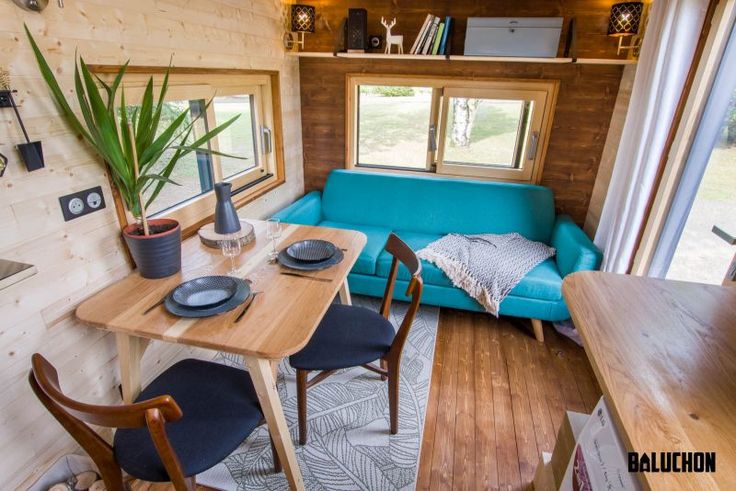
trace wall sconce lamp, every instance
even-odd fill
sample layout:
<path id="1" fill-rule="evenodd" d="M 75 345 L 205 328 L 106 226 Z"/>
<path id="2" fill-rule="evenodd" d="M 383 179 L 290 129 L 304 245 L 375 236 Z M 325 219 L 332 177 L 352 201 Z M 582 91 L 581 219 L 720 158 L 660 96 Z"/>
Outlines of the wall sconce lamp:
<path id="1" fill-rule="evenodd" d="M 313 33 L 315 30 L 315 20 L 316 16 L 315 7 L 306 5 L 296 4 L 291 6 L 291 32 L 285 34 L 285 47 L 289 50 L 300 47 L 304 50 L 305 40 L 305 33 Z"/>
<path id="2" fill-rule="evenodd" d="M 625 2 L 615 4 L 611 7 L 611 11 L 607 35 L 613 37 L 618 37 L 618 44 L 617 55 L 626 50 L 638 50 L 641 45 L 641 36 L 638 35 L 642 21 L 644 9 L 644 2 Z M 627 45 L 622 44 L 625 37 L 632 37 L 631 42 Z"/>
<path id="3" fill-rule="evenodd" d="M 34 171 L 44 167 L 44 161 L 41 141 L 31 141 L 22 120 L 13 96 L 13 90 L 0 90 L 0 108 L 12 108 L 14 111 L 23 133 L 26 143 L 17 144 L 17 148 L 25 164 L 28 171 Z"/>

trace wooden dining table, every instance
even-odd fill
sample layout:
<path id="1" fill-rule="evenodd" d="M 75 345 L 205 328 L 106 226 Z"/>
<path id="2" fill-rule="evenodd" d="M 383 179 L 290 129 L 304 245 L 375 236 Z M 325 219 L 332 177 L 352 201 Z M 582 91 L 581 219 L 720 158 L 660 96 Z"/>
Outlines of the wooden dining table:
<path id="1" fill-rule="evenodd" d="M 145 279 L 135 272 L 84 301 L 76 310 L 76 316 L 86 324 L 114 332 L 116 336 L 123 400 L 131 403 L 141 391 L 140 361 L 150 340 L 158 340 L 242 355 L 257 392 L 268 427 L 291 489 L 303 489 L 304 485 L 276 387 L 275 376 L 279 362 L 306 345 L 330 305 L 338 294 L 342 303 L 351 303 L 347 277 L 367 241 L 363 233 L 349 230 L 288 224 L 284 226 L 276 247 L 280 248 L 299 240 L 318 239 L 330 241 L 343 251 L 344 259 L 338 264 L 324 270 L 304 273 L 307 277 L 282 274 L 284 270 L 279 264 L 269 262 L 268 257 L 273 245 L 266 237 L 266 221 L 248 220 L 254 226 L 255 240 L 244 246 L 242 252 L 236 259 L 236 276 L 250 281 L 252 291 L 259 293 L 243 317 L 235 322 L 241 308 L 215 316 L 197 319 L 177 317 L 171 314 L 161 304 L 147 312 L 175 287 L 185 281 L 202 276 L 228 274 L 230 262 L 219 250 L 204 246 L 196 235 L 182 242 L 182 269 L 180 273 L 163 279 Z"/>

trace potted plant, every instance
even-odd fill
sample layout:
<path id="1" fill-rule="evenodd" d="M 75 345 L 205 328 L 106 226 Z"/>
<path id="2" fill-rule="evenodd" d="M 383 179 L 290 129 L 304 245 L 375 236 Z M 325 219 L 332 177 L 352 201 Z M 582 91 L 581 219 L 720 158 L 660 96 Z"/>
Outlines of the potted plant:
<path id="1" fill-rule="evenodd" d="M 194 125 L 199 116 L 192 121 L 187 122 L 188 109 L 183 111 L 166 124 L 161 117 L 168 86 L 169 70 L 165 73 L 158 98 L 154 100 L 153 77 L 149 79 L 139 105 L 132 107 L 126 102 L 124 90 L 118 94 L 128 63 L 122 66 L 110 84 L 91 74 L 81 55 L 75 62 L 75 92 L 82 118 L 78 118 L 68 103 L 60 86 L 26 25 L 26 31 L 43 77 L 68 124 L 85 139 L 104 161 L 128 211 L 132 214 L 136 222 L 123 228 L 123 236 L 141 275 L 146 278 L 161 278 L 177 273 L 181 267 L 181 227 L 177 221 L 165 218 L 149 219 L 146 212 L 166 184 L 179 185 L 170 179 L 171 173 L 181 158 L 195 151 L 213 153 L 206 143 L 233 123 L 239 116 L 234 117 L 190 143 Z M 155 171 L 156 165 L 165 155 L 171 159 L 159 171 Z"/>

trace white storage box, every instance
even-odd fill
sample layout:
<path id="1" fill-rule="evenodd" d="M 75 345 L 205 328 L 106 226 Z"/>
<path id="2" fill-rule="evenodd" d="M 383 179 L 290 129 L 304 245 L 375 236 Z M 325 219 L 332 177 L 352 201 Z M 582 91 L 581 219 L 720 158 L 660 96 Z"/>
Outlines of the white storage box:
<path id="1" fill-rule="evenodd" d="M 622 443 L 609 411 L 602 396 L 579 435 L 560 487 L 561 491 L 575 490 L 586 491 L 636 491 L 640 489 L 636 476 L 628 472 L 628 468 L 626 459 L 627 451 Z"/>
<path id="2" fill-rule="evenodd" d="M 555 57 L 557 53 L 563 21 L 563 17 L 540 17 L 506 18 L 468 18 L 467 25 L 464 54 L 476 56 L 540 57 Z"/>

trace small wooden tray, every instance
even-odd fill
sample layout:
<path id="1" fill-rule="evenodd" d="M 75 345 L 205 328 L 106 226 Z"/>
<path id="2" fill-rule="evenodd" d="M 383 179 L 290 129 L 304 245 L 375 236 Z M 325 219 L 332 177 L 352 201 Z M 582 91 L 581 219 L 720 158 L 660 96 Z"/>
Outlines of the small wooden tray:
<path id="1" fill-rule="evenodd" d="M 201 241 L 206 246 L 214 248 L 221 248 L 221 242 L 225 235 L 215 233 L 214 228 L 214 222 L 203 226 L 199 229 L 198 234 Z M 245 220 L 241 219 L 241 230 L 235 234 L 240 240 L 242 246 L 251 242 L 255 239 L 254 229 L 252 225 Z"/>

